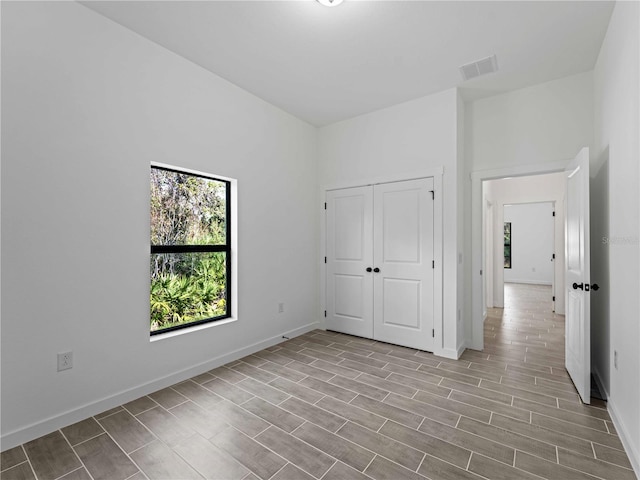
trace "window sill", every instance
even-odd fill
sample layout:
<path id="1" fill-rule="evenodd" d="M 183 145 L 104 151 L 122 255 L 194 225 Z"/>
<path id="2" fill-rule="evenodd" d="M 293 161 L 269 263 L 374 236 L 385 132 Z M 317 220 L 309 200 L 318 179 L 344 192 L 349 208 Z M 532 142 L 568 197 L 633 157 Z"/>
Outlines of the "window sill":
<path id="1" fill-rule="evenodd" d="M 211 328 L 232 323 L 237 321 L 237 318 L 232 317 L 216 321 L 199 325 L 195 325 L 191 327 L 187 327 L 155 335 L 150 335 L 150 342 L 154 342 L 163 340 Z"/>

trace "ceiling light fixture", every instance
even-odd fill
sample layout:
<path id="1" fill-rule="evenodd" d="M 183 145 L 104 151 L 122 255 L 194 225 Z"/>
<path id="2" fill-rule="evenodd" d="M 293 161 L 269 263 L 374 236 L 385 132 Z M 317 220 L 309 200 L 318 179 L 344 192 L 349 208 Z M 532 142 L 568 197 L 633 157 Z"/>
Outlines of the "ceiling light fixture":
<path id="1" fill-rule="evenodd" d="M 317 0 L 319 3 L 325 6 L 329 7 L 333 7 L 337 6 L 343 2 L 343 0 Z"/>

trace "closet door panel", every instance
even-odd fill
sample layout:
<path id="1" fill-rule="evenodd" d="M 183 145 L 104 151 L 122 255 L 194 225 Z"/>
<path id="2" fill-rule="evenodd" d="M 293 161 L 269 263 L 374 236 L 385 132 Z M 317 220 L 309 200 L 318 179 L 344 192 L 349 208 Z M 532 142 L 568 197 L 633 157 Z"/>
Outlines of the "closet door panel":
<path id="1" fill-rule="evenodd" d="M 373 203 L 373 189 L 369 187 L 359 187 L 327 192 L 327 213 L 326 218 L 327 226 L 327 312 L 326 325 L 328 329 L 373 339 L 373 274 L 365 270 L 372 267 L 373 247 L 373 221 L 372 217 Z"/>
<path id="2" fill-rule="evenodd" d="M 427 350 L 433 350 L 433 292 L 434 272 L 432 267 L 433 255 L 433 178 L 383 184 L 374 186 L 374 266 L 380 270 L 374 273 L 374 339 L 382 341 Z"/>
<path id="3" fill-rule="evenodd" d="M 407 327 L 417 329 L 420 327 L 421 306 L 421 282 L 418 280 L 413 280 L 390 278 L 382 278 L 382 310 L 381 315 L 386 325 L 393 326 Z"/>

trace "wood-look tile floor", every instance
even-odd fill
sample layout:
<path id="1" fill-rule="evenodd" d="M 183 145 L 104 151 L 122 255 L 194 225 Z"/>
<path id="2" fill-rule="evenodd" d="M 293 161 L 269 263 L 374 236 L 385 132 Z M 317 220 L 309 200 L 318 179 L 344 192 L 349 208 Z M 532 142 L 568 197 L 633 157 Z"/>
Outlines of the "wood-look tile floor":
<path id="1" fill-rule="evenodd" d="M 454 479 L 636 479 L 603 402 L 583 406 L 564 368 L 564 318 L 551 312 L 550 287 L 507 285 L 505 309 L 492 309 L 485 323 L 485 351 L 466 351 L 459 361 L 443 359 L 428 353 L 336 333 L 317 330 L 167 388 L 2 453 L 2 479 L 201 479 L 245 480 Z"/>

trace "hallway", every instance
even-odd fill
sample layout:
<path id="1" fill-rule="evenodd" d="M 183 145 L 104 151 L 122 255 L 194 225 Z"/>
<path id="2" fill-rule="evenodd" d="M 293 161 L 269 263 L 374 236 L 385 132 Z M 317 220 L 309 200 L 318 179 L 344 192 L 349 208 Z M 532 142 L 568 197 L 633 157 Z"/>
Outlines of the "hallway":
<path id="1" fill-rule="evenodd" d="M 499 386 L 482 379 L 479 387 L 501 392 L 512 396 L 511 406 L 532 412 L 529 421 L 522 424 L 492 414 L 491 424 L 499 424 L 508 436 L 512 431 L 556 445 L 558 463 L 584 473 L 579 474 L 516 452 L 515 466 L 546 478 L 592 478 L 592 474 L 600 478 L 635 478 L 633 472 L 606 467 L 608 462 L 630 469 L 630 464 L 623 451 L 606 408 L 606 402 L 592 397 L 590 406 L 583 405 L 564 367 L 564 316 L 552 312 L 551 286 L 505 283 L 505 309 L 489 308 L 484 327 L 484 352 L 466 350 L 461 359 L 472 362 L 470 368 L 486 371 L 502 371 Z M 582 455 L 597 458 L 595 462 L 577 454 L 579 442 L 591 442 L 592 452 L 583 447 Z"/>

